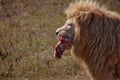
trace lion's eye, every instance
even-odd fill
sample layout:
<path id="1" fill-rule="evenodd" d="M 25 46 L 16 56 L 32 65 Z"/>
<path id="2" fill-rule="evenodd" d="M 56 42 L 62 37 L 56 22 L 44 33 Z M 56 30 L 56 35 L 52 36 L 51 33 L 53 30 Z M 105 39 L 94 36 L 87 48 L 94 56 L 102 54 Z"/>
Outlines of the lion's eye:
<path id="1" fill-rule="evenodd" d="M 74 25 L 72 24 L 68 24 L 67 27 L 67 29 L 69 29 Z"/>
<path id="2" fill-rule="evenodd" d="M 69 29 L 73 26 L 68 25 L 70 26 L 67 26 L 67 29 Z"/>

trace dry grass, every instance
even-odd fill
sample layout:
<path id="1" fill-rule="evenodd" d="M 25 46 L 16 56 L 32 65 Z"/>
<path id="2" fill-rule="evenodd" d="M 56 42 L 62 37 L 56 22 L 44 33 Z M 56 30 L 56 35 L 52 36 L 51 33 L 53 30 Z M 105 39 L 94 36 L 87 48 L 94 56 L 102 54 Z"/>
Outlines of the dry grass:
<path id="1" fill-rule="evenodd" d="M 80 62 L 75 61 L 69 54 L 69 51 L 64 53 L 68 53 L 63 56 L 61 60 L 58 61 L 54 60 L 53 55 L 54 45 L 55 45 L 57 40 L 56 40 L 54 32 L 55 32 L 56 28 L 57 28 L 63 25 L 65 21 L 65 15 L 62 13 L 65 8 L 68 4 L 70 2 L 74 0 L 23 0 L 1 0 L 0 11 L 0 64 L 0 80 L 89 80 L 87 76 L 85 74 L 79 63 Z"/>

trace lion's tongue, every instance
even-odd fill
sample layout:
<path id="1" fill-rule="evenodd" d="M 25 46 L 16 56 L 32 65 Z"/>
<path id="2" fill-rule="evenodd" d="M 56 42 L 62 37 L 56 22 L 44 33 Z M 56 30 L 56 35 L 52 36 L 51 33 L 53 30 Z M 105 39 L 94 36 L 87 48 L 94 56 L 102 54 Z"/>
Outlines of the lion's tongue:
<path id="1" fill-rule="evenodd" d="M 55 47 L 54 57 L 57 59 L 60 59 L 62 55 L 65 50 L 65 49 L 69 49 L 71 45 L 70 42 L 71 44 L 71 40 L 68 38 L 66 38 L 60 37 L 58 42 Z"/>

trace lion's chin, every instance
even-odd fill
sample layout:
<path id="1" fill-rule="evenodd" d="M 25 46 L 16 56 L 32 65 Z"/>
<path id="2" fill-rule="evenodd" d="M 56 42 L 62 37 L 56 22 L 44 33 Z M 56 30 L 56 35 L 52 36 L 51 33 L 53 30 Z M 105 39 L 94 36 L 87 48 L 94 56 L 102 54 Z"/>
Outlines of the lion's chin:
<path id="1" fill-rule="evenodd" d="M 72 41 L 71 38 L 67 37 L 59 37 L 58 42 L 55 47 L 54 56 L 56 59 L 60 59 L 63 53 L 66 49 L 70 49 L 72 45 Z"/>

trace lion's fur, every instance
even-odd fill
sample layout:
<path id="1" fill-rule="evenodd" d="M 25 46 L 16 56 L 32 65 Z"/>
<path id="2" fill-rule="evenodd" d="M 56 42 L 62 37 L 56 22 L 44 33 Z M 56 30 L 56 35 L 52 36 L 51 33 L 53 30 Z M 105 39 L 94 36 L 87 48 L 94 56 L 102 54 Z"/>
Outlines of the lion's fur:
<path id="1" fill-rule="evenodd" d="M 89 1 L 79 1 L 81 2 L 71 3 L 70 6 L 65 10 L 65 14 L 66 12 L 68 18 L 74 18 L 76 22 L 77 26 L 75 28 L 76 32 L 75 36 L 75 40 L 72 49 L 72 53 L 75 57 L 80 59 L 84 64 L 85 62 L 86 69 L 87 67 L 90 73 L 94 80 L 114 80 L 115 78 L 119 78 L 120 80 L 120 15 L 105 8 L 101 6 L 95 2 Z"/>

